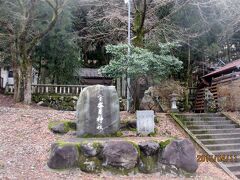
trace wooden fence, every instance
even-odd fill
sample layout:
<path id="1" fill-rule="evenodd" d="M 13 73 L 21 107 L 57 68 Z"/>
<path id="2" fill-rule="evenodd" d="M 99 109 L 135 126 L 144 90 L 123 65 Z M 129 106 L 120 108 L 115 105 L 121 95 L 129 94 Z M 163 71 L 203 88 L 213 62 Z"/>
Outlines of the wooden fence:
<path id="1" fill-rule="evenodd" d="M 61 85 L 43 84 L 38 84 L 36 85 L 32 85 L 32 94 L 53 94 L 70 95 L 76 95 L 78 96 L 83 89 L 84 88 L 88 86 L 86 85 Z M 14 93 L 14 86 L 11 84 L 7 84 L 5 89 L 5 93 L 12 94 Z"/>

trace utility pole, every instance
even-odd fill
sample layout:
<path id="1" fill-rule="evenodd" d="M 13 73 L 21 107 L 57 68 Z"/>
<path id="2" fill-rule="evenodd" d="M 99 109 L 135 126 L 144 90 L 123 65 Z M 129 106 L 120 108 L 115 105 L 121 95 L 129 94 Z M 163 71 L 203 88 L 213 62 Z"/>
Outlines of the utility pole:
<path id="1" fill-rule="evenodd" d="M 128 6 L 128 58 L 129 56 L 130 58 L 131 49 L 130 51 L 131 41 L 131 0 L 124 0 L 126 4 L 127 2 Z M 127 111 L 131 110 L 130 109 L 131 98 L 130 95 L 130 76 L 129 78 L 127 73 Z M 129 62 L 129 58 L 128 59 Z"/>

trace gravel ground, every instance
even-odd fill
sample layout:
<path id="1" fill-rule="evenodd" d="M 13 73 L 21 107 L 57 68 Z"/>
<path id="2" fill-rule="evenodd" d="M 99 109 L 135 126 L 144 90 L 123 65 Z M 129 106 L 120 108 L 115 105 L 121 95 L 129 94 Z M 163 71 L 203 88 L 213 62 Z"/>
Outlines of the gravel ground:
<path id="1" fill-rule="evenodd" d="M 53 110 L 46 108 L 40 108 L 36 106 L 24 106 L 21 104 L 14 104 L 10 96 L 8 97 L 0 95 L 0 164 L 0 179 L 17 179 L 15 180 L 29 179 L 33 180 L 37 179 L 41 180 L 76 179 L 121 179 L 158 179 L 162 180 L 181 179 L 187 179 L 173 176 L 165 176 L 158 173 L 149 175 L 140 174 L 127 176 L 121 176 L 104 173 L 100 175 L 93 175 L 82 172 L 78 169 L 74 169 L 61 171 L 54 171 L 49 169 L 46 165 L 47 160 L 49 155 L 50 145 L 57 140 L 63 138 L 62 136 L 51 133 L 47 128 L 49 120 L 59 120 L 64 119 L 75 120 L 75 112 L 66 112 Z M 212 163 L 201 163 L 195 176 L 189 179 L 209 180 L 214 179 L 218 180 L 221 179 L 230 179 L 230 177 Z M 163 134 L 170 136 L 185 137 L 184 133 L 170 120 L 163 113 L 158 128 Z M 66 138 L 70 135 L 65 135 L 64 138 Z M 127 116 L 125 112 L 122 116 Z"/>

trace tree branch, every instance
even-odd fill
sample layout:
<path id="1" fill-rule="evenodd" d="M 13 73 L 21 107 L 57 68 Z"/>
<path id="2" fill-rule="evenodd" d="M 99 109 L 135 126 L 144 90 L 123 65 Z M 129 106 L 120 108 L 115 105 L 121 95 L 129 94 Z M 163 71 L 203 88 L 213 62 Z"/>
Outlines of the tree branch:
<path id="1" fill-rule="evenodd" d="M 58 0 L 55 0 L 56 5 L 54 7 L 54 5 L 50 0 L 46 0 L 46 2 L 51 8 L 53 12 L 52 18 L 50 23 L 49 24 L 47 28 L 34 37 L 27 49 L 28 49 L 28 52 L 30 55 L 33 49 L 46 34 L 47 36 L 48 32 L 49 32 L 53 29 L 57 21 L 59 15 L 62 11 L 63 10 L 62 8 L 64 4 L 63 2 L 61 5 L 59 5 Z"/>
<path id="2" fill-rule="evenodd" d="M 146 0 L 144 0 L 143 5 L 143 9 L 142 13 L 141 17 L 142 15 L 141 20 L 141 24 L 139 29 L 142 29 L 144 25 L 146 15 L 147 7 Z"/>

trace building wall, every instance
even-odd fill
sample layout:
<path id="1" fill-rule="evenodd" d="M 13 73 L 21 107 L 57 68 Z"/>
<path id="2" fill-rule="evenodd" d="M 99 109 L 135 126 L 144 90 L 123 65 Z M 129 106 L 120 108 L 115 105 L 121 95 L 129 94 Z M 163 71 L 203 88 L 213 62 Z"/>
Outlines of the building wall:
<path id="1" fill-rule="evenodd" d="M 5 88 L 6 85 L 8 81 L 8 70 L 4 68 L 1 68 L 1 76 L 3 79 L 3 87 Z"/>
<path id="2" fill-rule="evenodd" d="M 234 81 L 222 84 L 218 84 L 217 87 L 218 95 L 218 99 L 220 110 L 225 111 L 240 111 L 240 79 L 236 80 L 234 80 Z"/>
<path id="3" fill-rule="evenodd" d="M 5 69 L 7 68 L 0 67 L 1 69 L 1 73 L 0 75 L 3 79 L 3 88 L 5 88 L 7 83 L 13 85 L 14 83 L 14 79 L 13 77 L 9 77 L 9 70 Z M 32 84 L 37 84 L 38 78 L 38 77 L 37 73 L 35 69 L 33 69 L 32 82 Z"/>

